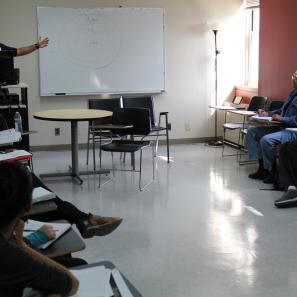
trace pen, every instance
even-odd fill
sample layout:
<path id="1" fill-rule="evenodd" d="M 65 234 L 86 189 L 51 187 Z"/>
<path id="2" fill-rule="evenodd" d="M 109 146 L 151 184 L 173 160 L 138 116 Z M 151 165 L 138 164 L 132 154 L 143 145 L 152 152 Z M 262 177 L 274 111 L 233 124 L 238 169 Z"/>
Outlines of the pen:
<path id="1" fill-rule="evenodd" d="M 34 232 L 39 230 L 41 229 L 24 229 L 24 232 Z M 56 232 L 60 230 L 54 229 L 55 232 L 56 230 Z"/>

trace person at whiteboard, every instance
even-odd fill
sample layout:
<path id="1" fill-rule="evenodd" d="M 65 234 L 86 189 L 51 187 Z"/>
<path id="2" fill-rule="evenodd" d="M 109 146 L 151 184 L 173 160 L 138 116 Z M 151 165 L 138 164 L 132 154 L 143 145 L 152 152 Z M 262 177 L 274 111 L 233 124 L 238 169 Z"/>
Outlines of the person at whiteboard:
<path id="1" fill-rule="evenodd" d="M 28 287 L 50 294 L 57 294 L 65 296 L 71 296 L 77 293 L 79 285 L 79 281 L 68 269 L 54 261 L 30 248 L 23 240 L 23 235 L 24 223 L 21 219 L 26 211 L 30 209 L 32 202 L 32 191 L 33 189 L 31 175 L 25 166 L 17 162 L 1 162 L 0 165 L 0 259 L 0 296 L 21 297 L 24 289 Z"/>
<path id="2" fill-rule="evenodd" d="M 49 40 L 47 37 L 43 38 L 41 36 L 35 44 L 33 44 L 17 48 L 8 46 L 2 43 L 0 43 L 0 55 L 10 55 L 14 57 L 17 56 L 21 56 L 29 54 L 41 48 L 47 47 Z"/>

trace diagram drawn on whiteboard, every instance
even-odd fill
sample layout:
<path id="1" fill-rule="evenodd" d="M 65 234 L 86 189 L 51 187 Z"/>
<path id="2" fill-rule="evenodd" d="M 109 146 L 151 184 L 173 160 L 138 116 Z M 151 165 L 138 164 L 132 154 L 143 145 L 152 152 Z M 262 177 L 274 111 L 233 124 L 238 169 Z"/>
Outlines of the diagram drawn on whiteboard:
<path id="1" fill-rule="evenodd" d="M 122 43 L 122 35 L 120 30 L 117 26 L 115 20 L 109 15 L 104 15 L 99 12 L 94 13 L 81 13 L 64 20 L 64 23 L 61 29 L 61 33 L 59 36 L 59 44 L 61 52 L 66 60 L 70 60 L 70 62 L 85 68 L 95 68 L 97 69 L 107 67 L 113 63 L 117 58 L 120 52 Z M 104 28 L 109 28 L 109 31 L 105 30 Z M 79 43 L 77 36 L 80 36 Z M 64 36 L 68 36 L 67 40 Z"/>

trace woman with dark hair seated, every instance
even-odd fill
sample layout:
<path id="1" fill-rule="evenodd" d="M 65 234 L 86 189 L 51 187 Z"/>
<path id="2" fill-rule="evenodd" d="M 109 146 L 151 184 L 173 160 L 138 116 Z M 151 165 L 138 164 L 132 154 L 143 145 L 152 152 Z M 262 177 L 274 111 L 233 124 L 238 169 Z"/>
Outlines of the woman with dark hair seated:
<path id="1" fill-rule="evenodd" d="M 69 202 L 67 202 L 58 197 L 53 200 L 57 206 L 57 210 L 53 212 L 38 215 L 29 217 L 36 220 L 45 221 L 61 220 L 62 219 L 67 220 L 71 224 L 75 224 L 83 237 L 88 238 L 95 236 L 103 236 L 107 235 L 115 230 L 122 222 L 122 218 L 116 217 L 105 217 L 93 214 L 88 214 L 81 211 L 79 209 Z M 33 187 L 42 187 L 51 191 L 50 189 L 46 187 L 44 183 L 32 172 Z M 7 123 L 5 119 L 1 113 L 0 116 L 0 131 L 3 130 L 8 129 Z"/>
<path id="2" fill-rule="evenodd" d="M 32 180 L 27 168 L 17 162 L 1 162 L 0 165 L 0 296 L 21 297 L 24 288 L 28 287 L 50 294 L 56 294 L 66 296 L 72 296 L 77 292 L 79 283 L 75 276 L 66 268 L 54 261 L 37 252 L 26 244 L 23 239 L 23 232 L 24 224 L 21 219 L 30 208 L 32 204 Z"/>

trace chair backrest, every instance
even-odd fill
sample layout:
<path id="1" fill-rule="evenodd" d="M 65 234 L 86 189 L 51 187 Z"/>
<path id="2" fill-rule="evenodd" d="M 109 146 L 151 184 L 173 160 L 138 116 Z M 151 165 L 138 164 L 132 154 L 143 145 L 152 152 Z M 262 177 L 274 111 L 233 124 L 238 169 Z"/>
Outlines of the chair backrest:
<path id="1" fill-rule="evenodd" d="M 111 111 L 113 112 L 114 109 L 121 107 L 121 98 L 113 98 L 111 99 L 89 99 L 88 104 L 88 108 L 91 109 L 97 109 Z M 110 117 L 105 117 L 95 120 L 92 121 L 93 124 L 110 124 L 112 120 L 112 119 L 111 115 Z"/>
<path id="2" fill-rule="evenodd" d="M 134 127 L 127 129 L 112 130 L 114 133 L 122 135 L 147 135 L 150 133 L 151 129 L 150 114 L 149 109 L 145 108 L 118 108 L 113 111 L 112 124 L 117 125 L 131 125 Z"/>
<path id="3" fill-rule="evenodd" d="M 5 118 L 1 113 L 0 115 L 0 131 L 5 130 L 9 129 L 8 128 L 7 122 Z"/>
<path id="4" fill-rule="evenodd" d="M 282 107 L 284 103 L 284 101 L 276 100 L 272 101 L 271 101 L 269 106 L 268 111 L 271 111 L 276 110 L 282 108 Z"/>
<path id="5" fill-rule="evenodd" d="M 156 125 L 154 109 L 153 96 L 138 96 L 136 97 L 123 97 L 123 107 L 126 108 L 136 107 L 143 108 L 148 108 L 150 111 L 151 126 L 153 127 Z"/>
<path id="6" fill-rule="evenodd" d="M 265 108 L 265 104 L 267 100 L 267 97 L 259 96 L 253 96 L 251 99 L 250 103 L 248 107 L 248 111 L 257 111 L 259 109 L 263 109 Z"/>

